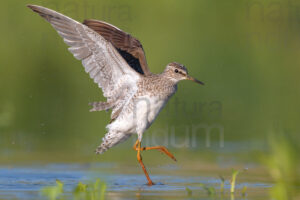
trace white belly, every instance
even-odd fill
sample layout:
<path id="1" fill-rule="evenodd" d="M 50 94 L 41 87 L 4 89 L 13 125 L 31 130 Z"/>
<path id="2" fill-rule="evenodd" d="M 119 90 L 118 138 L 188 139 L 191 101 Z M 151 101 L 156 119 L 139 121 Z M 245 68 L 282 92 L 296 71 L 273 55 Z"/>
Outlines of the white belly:
<path id="1" fill-rule="evenodd" d="M 152 96 L 153 97 L 146 96 L 142 96 L 144 97 L 139 97 L 137 101 L 133 104 L 135 105 L 133 108 L 132 112 L 125 112 L 115 120 L 112 124 L 108 125 L 107 129 L 113 129 L 117 131 L 130 134 L 133 133 L 138 133 L 138 135 L 142 134 L 154 121 L 158 115 L 162 108 L 163 108 L 167 101 L 166 99 L 162 99 L 158 97 Z"/>
<path id="2" fill-rule="evenodd" d="M 140 97 L 136 108 L 136 131 L 139 133 L 143 133 L 146 129 L 150 127 L 150 126 L 154 121 L 166 103 L 167 102 L 166 99 L 162 99 L 158 97 L 153 96 L 151 97 Z"/>
<path id="3" fill-rule="evenodd" d="M 147 112 L 148 127 L 147 128 L 151 125 L 158 115 L 167 102 L 167 100 L 166 99 L 162 99 L 158 97 L 153 97 L 149 98 L 150 105 L 150 109 Z"/>

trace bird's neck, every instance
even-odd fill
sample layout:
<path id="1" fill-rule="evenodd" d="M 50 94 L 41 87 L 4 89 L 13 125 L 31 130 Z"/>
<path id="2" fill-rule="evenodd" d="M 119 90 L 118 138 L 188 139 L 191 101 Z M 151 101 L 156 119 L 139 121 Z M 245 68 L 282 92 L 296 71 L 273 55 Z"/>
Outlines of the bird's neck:
<path id="1" fill-rule="evenodd" d="M 177 89 L 177 82 L 176 82 L 168 77 L 167 77 L 162 73 L 160 74 L 153 74 L 142 79 L 140 83 L 139 82 L 139 87 L 141 91 L 151 92 L 155 94 L 156 95 L 162 95 L 169 96 L 169 95 L 174 93 Z"/>
<path id="2" fill-rule="evenodd" d="M 158 75 L 162 76 L 162 80 L 163 79 L 171 85 L 178 85 L 176 84 L 180 81 L 176 79 L 175 79 L 170 72 L 171 71 L 166 70 L 160 74 Z"/>

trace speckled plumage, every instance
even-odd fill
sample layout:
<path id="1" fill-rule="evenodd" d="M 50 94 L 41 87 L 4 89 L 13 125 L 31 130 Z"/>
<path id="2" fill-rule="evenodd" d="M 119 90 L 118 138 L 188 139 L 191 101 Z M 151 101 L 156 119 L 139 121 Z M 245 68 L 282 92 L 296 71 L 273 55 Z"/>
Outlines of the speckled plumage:
<path id="1" fill-rule="evenodd" d="M 138 89 L 131 99 L 127 104 L 123 106 L 121 111 L 118 116 L 112 123 L 107 126 L 108 132 L 105 136 L 101 145 L 97 148 L 96 152 L 100 153 L 104 152 L 110 148 L 124 141 L 128 138 L 133 134 L 137 133 L 140 141 L 141 141 L 144 132 L 153 122 L 170 97 L 176 92 L 177 88 L 177 82 L 175 82 L 171 79 L 166 78 L 166 73 L 160 74 L 153 74 L 147 77 L 143 77 L 138 81 L 137 86 Z"/>
<path id="2" fill-rule="evenodd" d="M 177 91 L 177 83 L 181 80 L 191 80 L 202 84 L 201 82 L 189 76 L 185 67 L 179 63 L 173 62 L 168 64 L 164 71 L 160 74 L 152 74 L 147 65 L 146 58 L 141 43 L 135 38 L 114 26 L 107 23 L 95 20 L 85 20 L 83 24 L 76 21 L 55 11 L 39 6 L 29 5 L 28 7 L 39 14 L 44 18 L 55 28 L 66 44 L 70 46 L 69 51 L 73 54 L 76 59 L 81 60 L 85 70 L 99 87 L 103 90 L 103 96 L 107 98 L 107 102 L 98 102 L 90 103 L 93 107 L 90 111 L 112 110 L 111 117 L 111 122 L 106 127 L 108 131 L 104 137 L 100 146 L 96 149 L 96 153 L 102 153 L 119 143 L 124 141 L 133 134 L 137 134 L 140 142 L 143 134 L 156 118 L 159 113 L 169 99 Z"/>

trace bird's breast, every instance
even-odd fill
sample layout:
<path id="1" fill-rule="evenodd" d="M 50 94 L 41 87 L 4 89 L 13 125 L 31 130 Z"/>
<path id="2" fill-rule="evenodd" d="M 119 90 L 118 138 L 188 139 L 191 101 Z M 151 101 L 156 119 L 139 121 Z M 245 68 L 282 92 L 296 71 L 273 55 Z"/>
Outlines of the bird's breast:
<path id="1" fill-rule="evenodd" d="M 140 129 L 147 129 L 154 121 L 169 99 L 177 90 L 177 85 L 169 81 L 163 80 L 165 81 L 159 80 L 156 81 L 149 78 L 142 80 L 139 84 L 139 90 L 136 95 L 134 103 L 136 109 L 133 109 L 133 113 L 136 123 L 136 127 L 143 127 Z"/>
<path id="2" fill-rule="evenodd" d="M 139 97 L 140 104 L 139 102 L 138 112 L 140 117 L 138 117 L 141 123 L 146 124 L 147 129 L 150 125 L 151 125 L 158 115 L 167 102 L 169 98 L 167 98 L 169 97 L 163 98 L 160 96 L 144 96 L 140 98 Z"/>

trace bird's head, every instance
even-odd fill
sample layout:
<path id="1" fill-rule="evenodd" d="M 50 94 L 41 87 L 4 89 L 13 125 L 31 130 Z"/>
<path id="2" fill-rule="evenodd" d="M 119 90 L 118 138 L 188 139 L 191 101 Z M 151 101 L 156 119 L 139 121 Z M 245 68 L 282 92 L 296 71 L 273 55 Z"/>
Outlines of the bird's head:
<path id="1" fill-rule="evenodd" d="M 190 80 L 202 85 L 204 85 L 204 83 L 188 75 L 188 72 L 185 66 L 176 62 L 172 62 L 167 65 L 165 70 L 164 73 L 166 73 L 168 77 L 168 78 L 177 83 L 178 82 L 181 80 Z"/>

